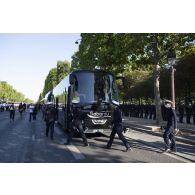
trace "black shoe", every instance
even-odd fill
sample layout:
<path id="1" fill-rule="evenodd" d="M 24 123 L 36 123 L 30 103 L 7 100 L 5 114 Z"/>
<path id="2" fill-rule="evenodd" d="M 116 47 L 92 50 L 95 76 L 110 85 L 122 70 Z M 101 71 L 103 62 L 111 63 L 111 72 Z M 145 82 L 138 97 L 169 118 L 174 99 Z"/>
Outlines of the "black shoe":
<path id="1" fill-rule="evenodd" d="M 89 143 L 84 143 L 85 148 L 86 147 L 89 146 Z"/>
<path id="2" fill-rule="evenodd" d="M 173 153 L 177 153 L 177 150 L 175 149 L 171 149 L 172 154 Z"/>
<path id="3" fill-rule="evenodd" d="M 107 149 L 111 149 L 111 146 L 107 145 L 106 147 Z"/>

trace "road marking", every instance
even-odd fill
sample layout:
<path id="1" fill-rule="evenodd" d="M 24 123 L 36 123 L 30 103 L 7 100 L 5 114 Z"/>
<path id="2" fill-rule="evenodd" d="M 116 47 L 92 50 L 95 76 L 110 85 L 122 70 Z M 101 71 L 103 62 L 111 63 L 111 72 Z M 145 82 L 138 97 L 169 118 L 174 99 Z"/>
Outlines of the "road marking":
<path id="1" fill-rule="evenodd" d="M 76 160 L 78 160 L 85 159 L 84 155 L 73 145 L 68 145 L 67 147 L 72 154 Z"/>

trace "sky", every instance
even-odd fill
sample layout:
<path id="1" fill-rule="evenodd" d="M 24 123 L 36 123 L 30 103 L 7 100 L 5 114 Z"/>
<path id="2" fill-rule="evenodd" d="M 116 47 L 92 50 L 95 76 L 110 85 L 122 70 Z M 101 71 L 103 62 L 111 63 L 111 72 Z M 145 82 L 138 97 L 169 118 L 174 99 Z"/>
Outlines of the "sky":
<path id="1" fill-rule="evenodd" d="M 23 93 L 26 97 L 31 99 L 37 102 L 39 95 L 43 89 L 45 79 L 50 69 L 56 66 L 58 60 L 67 60 L 71 63 L 71 57 L 78 49 L 78 45 L 74 42 L 81 37 L 79 33 L 69 34 L 71 33 L 38 33 L 28 34 L 16 33 L 4 34 L 0 33 L 0 81 L 6 81 L 11 85 L 18 91 Z"/>

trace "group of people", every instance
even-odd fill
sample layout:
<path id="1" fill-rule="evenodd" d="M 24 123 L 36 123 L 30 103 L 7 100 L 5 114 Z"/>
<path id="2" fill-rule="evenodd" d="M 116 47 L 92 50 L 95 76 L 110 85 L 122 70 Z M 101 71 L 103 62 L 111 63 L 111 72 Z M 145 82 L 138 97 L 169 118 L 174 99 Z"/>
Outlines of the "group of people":
<path id="1" fill-rule="evenodd" d="M 89 146 L 89 144 L 86 136 L 84 132 L 85 131 L 84 126 L 82 121 L 83 121 L 85 116 L 82 113 L 79 107 L 72 107 L 72 111 L 73 111 L 71 116 L 69 116 L 69 120 L 71 121 L 70 129 L 68 132 L 67 142 L 65 144 L 69 145 L 72 141 L 73 136 L 73 132 L 76 131 L 79 133 L 83 141 L 84 146 Z M 123 143 L 125 147 L 125 151 L 131 150 L 130 144 L 129 144 L 127 140 L 123 134 L 122 117 L 122 115 L 118 105 L 116 105 L 113 114 L 113 127 L 110 136 L 110 138 L 106 146 L 106 148 L 110 149 L 112 145 L 115 135 L 118 134 L 119 138 Z M 54 128 L 55 121 L 57 120 L 57 111 L 54 107 L 52 103 L 48 102 L 46 106 L 44 106 L 44 120 L 46 124 L 46 136 L 49 136 L 49 131 L 51 140 L 53 140 Z"/>
<path id="2" fill-rule="evenodd" d="M 164 152 L 177 152 L 175 137 L 179 130 L 177 128 L 177 118 L 175 110 L 172 106 L 172 102 L 167 100 L 162 103 L 166 110 L 166 116 L 167 124 L 163 136 L 165 144 L 165 148 Z M 119 105 L 115 105 L 114 111 L 113 112 L 112 129 L 109 140 L 106 146 L 106 148 L 110 149 L 111 147 L 116 134 L 117 134 L 119 138 L 123 143 L 126 149 L 125 151 L 132 150 L 127 140 L 123 134 L 122 115 Z M 89 146 L 89 144 L 86 136 L 84 132 L 85 130 L 83 124 L 84 116 L 81 111 L 79 107 L 73 107 L 72 110 L 73 110 L 72 114 L 69 118 L 72 124 L 70 130 L 68 134 L 67 142 L 64 144 L 70 144 L 72 140 L 73 134 L 73 130 L 77 130 L 78 131 L 83 141 L 84 145 L 85 146 Z M 53 140 L 54 133 L 54 129 L 55 121 L 57 121 L 58 114 L 57 113 L 57 109 L 53 106 L 52 102 L 48 102 L 47 105 L 42 106 L 43 116 L 44 120 L 46 124 L 46 136 L 50 136 L 51 140 Z M 28 107 L 29 109 L 29 121 L 34 120 L 36 120 L 36 117 L 38 109 L 39 109 L 37 105 L 30 104 Z M 15 113 L 15 109 L 16 111 L 14 104 L 11 104 L 9 108 L 10 114 L 10 121 L 14 121 Z M 26 105 L 20 103 L 18 109 L 21 114 L 26 108 Z"/>
<path id="3" fill-rule="evenodd" d="M 131 103 L 133 104 L 122 104 L 121 103 L 120 108 L 122 112 L 123 116 L 127 116 L 139 118 L 151 119 L 155 120 L 156 118 L 156 112 L 155 105 L 147 103 L 148 104 L 135 104 Z"/>
<path id="4" fill-rule="evenodd" d="M 156 108 L 154 104 L 150 104 L 149 103 L 145 104 L 124 104 L 120 105 L 120 108 L 124 117 L 125 116 L 140 118 L 151 119 L 155 120 L 156 118 Z M 176 105 L 176 116 L 178 116 L 178 121 L 181 123 L 187 122 L 185 123 L 190 124 L 193 123 L 195 126 L 195 101 L 193 104 L 192 101 L 185 103 L 181 101 L 180 103 Z M 164 103 L 161 104 L 162 119 L 165 121 L 167 120 L 166 117 L 166 109 Z M 184 122 L 184 117 L 186 117 L 186 119 Z"/>
<path id="5" fill-rule="evenodd" d="M 177 119 L 175 110 L 173 107 L 173 103 L 169 100 L 165 100 L 163 103 L 163 107 L 165 108 L 166 112 L 166 117 L 167 123 L 165 127 L 164 126 L 165 130 L 163 136 L 165 147 L 163 152 L 167 153 L 168 152 L 177 152 L 177 147 L 175 137 L 179 131 L 179 129 L 177 129 Z M 126 148 L 126 151 L 130 149 L 131 149 L 129 144 L 125 138 L 122 133 L 122 121 L 121 112 L 118 106 L 116 108 L 113 114 L 113 118 L 114 124 L 110 137 L 110 139 L 107 145 L 107 148 L 110 148 L 115 135 L 117 133 L 119 137 L 123 142 Z M 155 117 L 155 112 L 146 113 L 146 119 L 149 113 L 150 117 L 153 113 Z M 152 106 L 151 109 L 152 111 Z M 142 115 L 141 118 L 143 117 Z"/>
<path id="6" fill-rule="evenodd" d="M 191 124 L 191 118 L 193 119 L 193 123 L 195 126 L 195 101 L 192 105 L 192 101 L 190 101 L 185 104 L 184 102 L 180 102 L 177 107 L 178 107 L 179 118 L 179 122 L 181 123 L 185 122 L 183 120 L 185 114 L 186 116 L 186 122 L 187 124 Z"/>
<path id="7" fill-rule="evenodd" d="M 25 112 L 27 108 L 27 105 L 24 103 L 20 103 L 19 106 L 15 106 L 15 104 L 13 103 L 11 103 L 8 109 L 10 114 L 9 117 L 10 115 L 9 119 L 10 117 L 10 122 L 14 121 L 15 119 L 15 112 L 17 109 L 17 107 L 20 114 L 21 118 L 24 111 Z M 29 121 L 31 121 L 31 119 L 36 120 L 36 117 L 38 109 L 37 105 L 31 104 L 29 106 L 28 104 L 29 114 Z"/>
<path id="8" fill-rule="evenodd" d="M 175 139 L 175 135 L 177 134 L 179 130 L 177 128 L 177 119 L 175 110 L 172 106 L 172 102 L 168 100 L 166 100 L 163 104 L 166 110 L 166 114 L 167 124 L 165 127 L 165 132 L 164 130 L 163 138 L 165 143 L 165 147 L 164 152 L 177 152 L 177 148 Z M 115 108 L 113 114 L 112 130 L 108 141 L 106 147 L 108 149 L 112 148 L 111 147 L 116 134 L 117 134 L 119 138 L 123 143 L 125 147 L 125 151 L 132 150 L 127 140 L 123 134 L 122 115 L 122 113 L 119 106 L 115 104 Z M 77 130 L 79 133 L 83 141 L 84 145 L 85 146 L 89 146 L 86 135 L 85 136 L 84 129 L 85 131 L 82 121 L 84 120 L 84 116 L 81 111 L 79 107 L 75 107 L 74 109 L 73 107 L 73 113 L 70 119 L 72 122 L 72 128 L 69 133 L 67 141 L 65 144 L 70 144 L 72 140 L 73 135 L 73 131 L 71 130 Z M 44 119 L 46 123 L 46 136 L 48 136 L 50 131 L 50 137 L 53 141 L 54 127 L 55 122 L 57 119 L 57 111 L 52 104 L 53 103 L 48 103 L 48 104 L 45 109 L 44 118 Z"/>
<path id="9" fill-rule="evenodd" d="M 16 107 L 14 103 L 11 103 L 8 109 L 10 113 L 10 122 L 13 121 L 14 121 L 15 117 L 15 115 Z M 21 117 L 23 112 L 24 111 L 26 110 L 26 104 L 24 103 L 20 103 L 18 107 L 18 110 L 20 114 Z"/>
<path id="10" fill-rule="evenodd" d="M 32 119 L 35 120 L 36 120 L 36 118 L 38 110 L 38 106 L 33 104 L 30 104 L 29 107 L 29 121 L 30 123 Z"/>

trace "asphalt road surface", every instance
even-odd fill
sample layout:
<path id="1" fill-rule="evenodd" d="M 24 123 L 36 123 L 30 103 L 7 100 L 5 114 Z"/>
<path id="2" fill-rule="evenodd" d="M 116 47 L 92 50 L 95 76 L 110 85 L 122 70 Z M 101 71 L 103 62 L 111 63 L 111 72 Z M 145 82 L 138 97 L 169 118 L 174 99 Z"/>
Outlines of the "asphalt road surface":
<path id="1" fill-rule="evenodd" d="M 59 126 L 55 126 L 54 141 L 45 136 L 45 125 L 42 119 L 41 113 L 38 114 L 36 121 L 28 122 L 29 113 L 24 113 L 22 118 L 16 110 L 15 122 L 10 122 L 9 117 L 9 113 L 7 112 L 0 113 L 0 162 L 5 163 L 142 163 L 146 162 L 159 163 L 174 163 L 193 162 L 186 159 L 175 155 L 162 153 L 162 140 L 156 141 L 156 137 L 151 135 L 145 134 L 135 131 L 128 132 L 126 135 L 132 147 L 133 151 L 124 152 L 125 148 L 122 143 L 118 138 L 115 139 L 111 149 L 106 149 L 106 145 L 108 140 L 108 134 L 87 134 L 90 146 L 88 147 L 84 147 L 81 139 L 79 136 L 75 136 L 71 145 L 63 145 L 66 142 L 67 136 Z M 190 151 L 191 150 L 195 149 L 188 146 Z"/>

